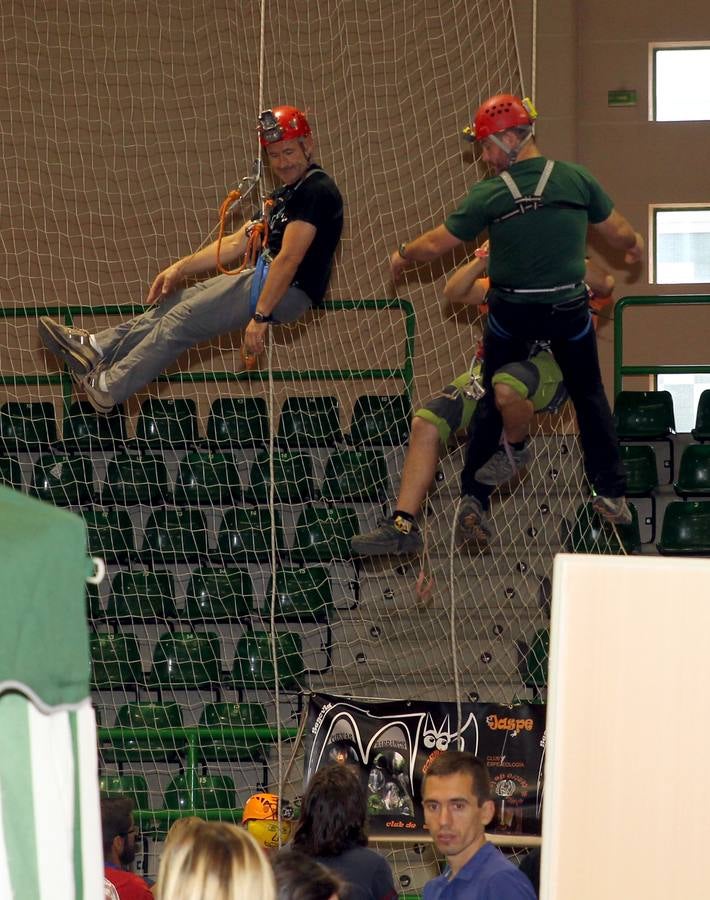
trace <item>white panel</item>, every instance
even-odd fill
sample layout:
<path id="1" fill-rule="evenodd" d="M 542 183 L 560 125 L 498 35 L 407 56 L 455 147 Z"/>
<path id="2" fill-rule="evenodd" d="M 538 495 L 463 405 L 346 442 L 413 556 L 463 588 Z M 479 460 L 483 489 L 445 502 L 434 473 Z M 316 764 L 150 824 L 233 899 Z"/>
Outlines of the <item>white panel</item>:
<path id="1" fill-rule="evenodd" d="M 707 750 L 710 739 L 708 690 L 697 686 L 710 684 L 710 596 L 710 560 L 651 557 L 617 557 L 561 555 L 555 559 L 551 629 L 541 888 L 540 900 L 617 900 L 709 896 L 706 869 L 710 780 L 707 776 Z"/>

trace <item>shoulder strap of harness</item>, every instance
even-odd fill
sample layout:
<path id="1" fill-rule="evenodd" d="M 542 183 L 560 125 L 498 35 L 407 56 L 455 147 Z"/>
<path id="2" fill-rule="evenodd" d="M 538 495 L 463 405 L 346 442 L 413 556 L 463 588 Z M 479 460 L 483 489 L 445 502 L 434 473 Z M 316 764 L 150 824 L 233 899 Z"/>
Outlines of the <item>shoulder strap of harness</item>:
<path id="1" fill-rule="evenodd" d="M 555 164 L 553 160 L 547 160 L 533 193 L 529 195 L 523 196 L 512 176 L 505 170 L 500 173 L 500 177 L 513 197 L 516 207 L 508 213 L 493 219 L 494 224 L 539 208 L 544 205 L 542 201 L 544 191 L 547 185 Z"/>

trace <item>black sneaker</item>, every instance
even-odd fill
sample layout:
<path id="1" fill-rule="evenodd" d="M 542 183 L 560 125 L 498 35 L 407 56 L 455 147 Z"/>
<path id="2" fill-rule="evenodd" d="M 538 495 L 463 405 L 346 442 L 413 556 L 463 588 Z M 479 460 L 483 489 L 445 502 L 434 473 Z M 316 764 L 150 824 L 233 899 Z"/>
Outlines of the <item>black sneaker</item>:
<path id="1" fill-rule="evenodd" d="M 501 447 L 491 456 L 487 462 L 476 471 L 475 479 L 482 484 L 490 486 L 496 486 L 504 484 L 520 473 L 520 469 L 524 467 L 530 462 L 532 454 L 528 444 L 518 451 L 511 448 L 510 454 L 512 461 L 505 449 Z"/>
<path id="2" fill-rule="evenodd" d="M 630 525 L 633 519 L 632 514 L 625 497 L 608 497 L 597 495 L 592 500 L 592 506 L 593 510 L 606 520 L 615 524 Z"/>
<path id="3" fill-rule="evenodd" d="M 62 325 L 49 317 L 44 316 L 39 319 L 38 326 L 38 333 L 43 344 L 53 353 L 58 356 L 68 365 L 72 372 L 79 376 L 84 376 L 90 373 L 101 360 L 101 354 L 90 344 L 90 334 L 87 330 Z"/>
<path id="4" fill-rule="evenodd" d="M 416 525 L 398 516 L 396 520 L 384 519 L 379 522 L 377 528 L 371 532 L 355 536 L 351 541 L 351 548 L 355 556 L 406 555 L 420 552 L 423 546 L 422 537 Z M 404 527 L 409 525 L 409 531 Z"/>
<path id="5" fill-rule="evenodd" d="M 475 545 L 482 550 L 487 548 L 492 537 L 492 531 L 489 524 L 487 515 L 480 502 L 475 496 L 467 495 L 462 497 L 459 506 L 457 521 L 458 534 L 465 542 Z"/>
<path id="6" fill-rule="evenodd" d="M 99 377 L 103 370 L 100 366 L 91 374 L 79 380 L 79 382 L 85 393 L 87 398 L 94 409 L 101 414 L 107 414 L 113 409 L 116 403 L 111 396 L 110 392 L 99 387 Z"/>

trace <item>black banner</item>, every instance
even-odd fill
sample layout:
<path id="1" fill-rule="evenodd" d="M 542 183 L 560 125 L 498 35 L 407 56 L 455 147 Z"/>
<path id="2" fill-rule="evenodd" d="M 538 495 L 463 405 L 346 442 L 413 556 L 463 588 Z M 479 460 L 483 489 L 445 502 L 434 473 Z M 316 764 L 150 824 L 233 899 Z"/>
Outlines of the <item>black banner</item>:
<path id="1" fill-rule="evenodd" d="M 539 835 L 545 742 L 545 706 L 531 704 L 508 706 L 480 703 L 465 703 L 460 706 L 460 726 L 456 703 L 417 701 L 363 701 L 322 694 L 310 696 L 305 746 L 305 777 L 307 782 L 315 771 L 330 763 L 349 763 L 359 768 L 368 789 L 370 835 L 423 833 L 421 798 L 422 775 L 436 756 L 449 749 L 470 751 L 483 760 L 490 771 L 497 815 L 489 831 L 496 833 Z"/>

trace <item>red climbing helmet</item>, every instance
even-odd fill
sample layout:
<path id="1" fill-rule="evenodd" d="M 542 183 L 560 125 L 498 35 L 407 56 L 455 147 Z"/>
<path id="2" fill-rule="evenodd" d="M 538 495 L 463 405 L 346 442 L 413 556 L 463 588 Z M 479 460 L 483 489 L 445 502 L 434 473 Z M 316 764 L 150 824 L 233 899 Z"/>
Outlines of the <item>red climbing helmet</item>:
<path id="1" fill-rule="evenodd" d="M 259 123 L 258 128 L 259 139 L 262 147 L 266 147 L 279 141 L 305 138 L 311 135 L 311 129 L 304 113 L 294 106 L 278 106 L 271 109 L 265 110 L 260 113 L 258 119 Z"/>
<path id="2" fill-rule="evenodd" d="M 511 128 L 520 127 L 531 127 L 537 113 L 531 101 L 527 98 L 522 100 L 515 95 L 507 94 L 500 94 L 487 99 L 477 110 L 474 117 L 473 126 L 464 130 L 464 136 L 469 140 L 483 141 L 491 135 L 499 133 Z"/>

